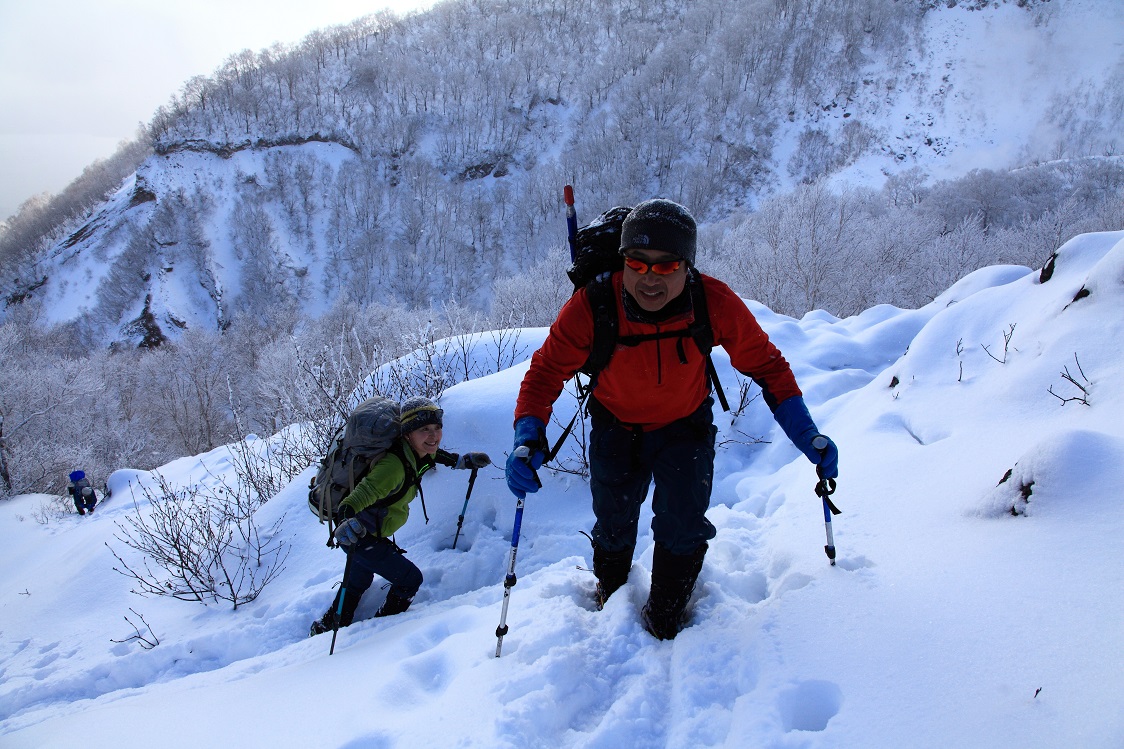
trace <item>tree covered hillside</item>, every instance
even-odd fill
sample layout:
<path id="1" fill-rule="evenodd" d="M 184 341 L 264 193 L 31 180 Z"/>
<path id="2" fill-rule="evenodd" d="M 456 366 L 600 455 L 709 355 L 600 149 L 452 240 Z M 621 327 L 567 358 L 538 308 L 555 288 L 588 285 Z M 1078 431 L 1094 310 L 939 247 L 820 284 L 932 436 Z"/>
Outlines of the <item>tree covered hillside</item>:
<path id="1" fill-rule="evenodd" d="M 1111 3 L 1080 1 L 959 6 L 872 0 L 589 2 L 449 2 L 404 18 L 384 13 L 309 34 L 300 45 L 235 54 L 213 76 L 192 78 L 153 118 L 148 135 L 155 152 L 112 200 L 75 220 L 47 251 L 33 241 L 4 247 L 7 299 L 57 301 L 46 322 L 69 323 L 85 346 L 120 340 L 149 345 L 189 329 L 220 330 L 244 313 L 267 325 L 295 315 L 319 315 L 339 298 L 427 307 L 435 297 L 482 309 L 513 304 L 497 282 L 519 277 L 560 244 L 560 185 L 573 183 L 586 214 L 658 194 L 682 202 L 706 222 L 717 222 L 808 185 L 861 173 L 858 184 L 881 189 L 887 175 L 905 175 L 890 203 L 912 189 L 917 204 L 928 181 L 962 176 L 949 161 L 979 146 L 973 138 L 995 136 L 970 87 L 988 58 L 973 60 L 957 45 L 968 29 L 999 45 L 998 29 L 1036 41 L 1006 52 L 1010 64 L 1023 65 Z M 1068 219 L 1085 229 L 1106 195 L 1087 183 L 1121 183 L 1116 165 L 1083 163 L 1059 178 L 987 176 L 941 194 L 977 193 L 950 210 L 943 199 L 923 218 L 923 234 L 865 250 L 868 262 L 928 244 L 968 220 L 984 231 L 1036 218 L 1078 194 Z M 1076 80 L 1061 67 L 1042 80 L 1016 140 L 1012 164 L 1113 154 L 1124 102 L 1109 68 Z M 837 313 L 856 311 L 871 300 L 918 305 L 945 287 L 948 277 L 896 297 L 884 291 L 855 300 L 838 293 L 855 285 L 842 279 L 834 294 L 743 287 L 744 293 L 766 295 L 792 314 L 823 305 Z M 879 219 L 880 205 L 862 210 L 862 219 Z M 1039 263 L 1058 245 L 1033 252 Z"/>
<path id="2" fill-rule="evenodd" d="M 471 373 L 433 342 L 490 330 L 513 352 L 512 330 L 548 324 L 570 292 L 561 187 L 574 184 L 583 223 L 608 207 L 659 195 L 685 203 L 701 221 L 699 266 L 781 315 L 800 316 L 815 308 L 846 317 L 878 304 L 919 308 L 971 270 L 998 263 L 1038 267 L 1076 234 L 1124 229 L 1124 164 L 1116 152 L 1124 118 L 1124 7 L 1115 0 L 942 3 L 892 0 L 551 0 L 448 1 L 404 18 L 382 13 L 311 33 L 299 44 L 236 54 L 211 76 L 192 79 L 157 113 L 143 135 L 50 200 L 31 200 L 0 229 L 0 365 L 8 375 L 0 396 L 0 488 L 7 492 L 58 491 L 75 465 L 98 477 L 122 465 L 146 469 L 256 433 L 272 434 L 288 424 L 313 423 L 329 434 L 346 395 L 377 366 L 416 349 L 428 354 L 412 372 L 380 388 L 433 395 Z"/>

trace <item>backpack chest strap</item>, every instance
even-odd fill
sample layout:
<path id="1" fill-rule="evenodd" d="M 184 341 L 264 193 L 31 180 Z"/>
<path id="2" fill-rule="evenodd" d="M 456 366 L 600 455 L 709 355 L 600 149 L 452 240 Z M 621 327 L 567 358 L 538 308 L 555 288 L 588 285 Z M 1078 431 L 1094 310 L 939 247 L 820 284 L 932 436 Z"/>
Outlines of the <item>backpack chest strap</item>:
<path id="1" fill-rule="evenodd" d="M 688 329 L 681 329 L 672 331 L 665 331 L 649 334 L 639 334 L 619 337 L 617 342 L 622 346 L 634 347 L 648 341 L 655 341 L 667 339 L 677 339 L 676 350 L 680 364 L 687 364 L 686 352 L 683 345 L 683 338 L 693 337 Z"/>

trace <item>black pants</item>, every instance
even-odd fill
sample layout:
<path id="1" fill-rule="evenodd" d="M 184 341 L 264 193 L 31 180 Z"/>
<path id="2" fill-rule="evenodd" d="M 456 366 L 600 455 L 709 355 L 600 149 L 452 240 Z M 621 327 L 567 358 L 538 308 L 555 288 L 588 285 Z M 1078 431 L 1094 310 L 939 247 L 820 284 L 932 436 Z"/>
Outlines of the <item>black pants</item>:
<path id="1" fill-rule="evenodd" d="M 594 541 L 608 551 L 621 551 L 635 546 L 641 507 L 654 480 L 652 531 L 655 541 L 674 554 L 691 554 L 704 542 L 714 538 L 716 531 L 704 514 L 709 507 L 712 486 L 716 428 L 713 424 L 712 399 L 708 397 L 693 414 L 657 430 L 646 432 L 617 420 L 595 400 L 591 400 L 590 412 L 592 419 L 589 452 L 593 506 L 596 522 L 592 533 Z"/>
<path id="2" fill-rule="evenodd" d="M 372 585 L 375 574 L 391 583 L 390 592 L 404 599 L 412 599 L 423 582 L 423 576 L 419 568 L 409 560 L 405 556 L 391 540 L 383 538 L 376 539 L 363 539 L 351 552 L 351 567 L 348 578 L 345 582 L 347 589 L 347 598 L 356 601 Z"/>

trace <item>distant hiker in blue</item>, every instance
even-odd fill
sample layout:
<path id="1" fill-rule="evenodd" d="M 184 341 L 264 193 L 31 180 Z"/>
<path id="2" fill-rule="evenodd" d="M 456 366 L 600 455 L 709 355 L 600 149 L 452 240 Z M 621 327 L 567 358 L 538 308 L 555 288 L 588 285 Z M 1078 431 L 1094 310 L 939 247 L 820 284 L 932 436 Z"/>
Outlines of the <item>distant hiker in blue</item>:
<path id="1" fill-rule="evenodd" d="M 97 495 L 83 471 L 77 470 L 69 474 L 70 483 L 68 487 L 68 493 L 72 496 L 78 515 L 92 514 L 97 503 Z"/>
<path id="2" fill-rule="evenodd" d="M 311 625 L 310 636 L 333 630 L 339 610 L 338 627 L 351 625 L 361 598 L 377 575 L 388 581 L 391 587 L 383 604 L 373 616 L 382 617 L 406 612 L 423 581 L 422 572 L 393 541 L 393 534 L 407 523 L 410 504 L 419 492 L 422 477 L 439 463 L 453 468 L 474 469 L 490 465 L 491 459 L 481 451 L 458 455 L 439 449 L 443 433 L 443 411 L 431 400 L 417 395 L 401 404 L 401 440 L 377 462 L 341 503 L 338 514 L 339 525 L 334 534 L 335 543 L 349 554 L 349 565 L 340 591 L 345 591 L 341 608 L 338 593 L 331 607 L 322 617 Z"/>

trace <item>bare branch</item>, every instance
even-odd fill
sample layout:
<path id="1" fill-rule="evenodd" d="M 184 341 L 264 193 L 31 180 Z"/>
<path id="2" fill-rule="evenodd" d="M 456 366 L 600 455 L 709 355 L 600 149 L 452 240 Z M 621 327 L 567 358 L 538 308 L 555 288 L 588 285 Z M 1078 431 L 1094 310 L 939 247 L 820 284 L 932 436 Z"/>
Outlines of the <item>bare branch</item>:
<path id="1" fill-rule="evenodd" d="M 1068 366 L 1064 366 L 1061 375 L 1062 379 L 1074 386 L 1079 391 L 1077 395 L 1066 397 L 1054 392 L 1053 386 L 1048 387 L 1048 392 L 1052 395 L 1060 400 L 1063 406 L 1069 402 L 1076 402 L 1087 406 L 1091 405 L 1089 399 L 1091 383 L 1085 375 L 1076 353 L 1074 356 L 1077 370 L 1082 381 L 1081 383 L 1069 370 Z"/>
<path id="2" fill-rule="evenodd" d="M 130 611 L 138 617 L 148 632 L 148 636 L 144 635 L 134 622 L 131 621 L 127 615 L 123 618 L 134 628 L 134 634 L 122 640 L 115 640 L 111 638 L 111 642 L 118 643 L 125 643 L 136 640 L 144 650 L 149 650 L 153 649 L 160 644 L 159 640 L 152 631 L 151 627 L 144 618 L 143 616 L 130 607 Z"/>
<path id="3" fill-rule="evenodd" d="M 1010 344 L 1016 327 L 1016 323 L 1012 323 L 1007 330 L 1003 332 L 1004 345 L 1003 354 L 1003 358 L 1001 359 L 992 354 L 986 345 L 981 344 L 981 346 L 989 356 L 1001 364 L 1005 364 L 1009 352 L 1011 348 Z"/>

